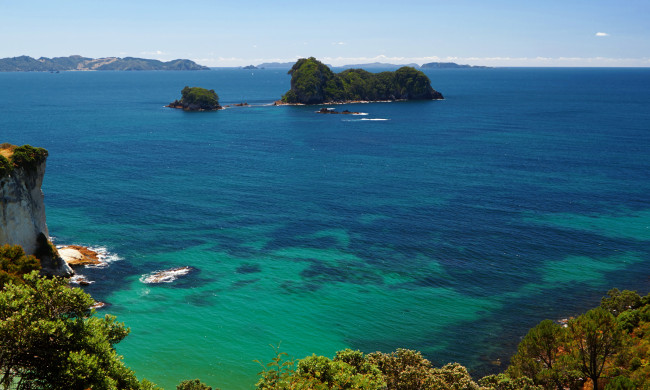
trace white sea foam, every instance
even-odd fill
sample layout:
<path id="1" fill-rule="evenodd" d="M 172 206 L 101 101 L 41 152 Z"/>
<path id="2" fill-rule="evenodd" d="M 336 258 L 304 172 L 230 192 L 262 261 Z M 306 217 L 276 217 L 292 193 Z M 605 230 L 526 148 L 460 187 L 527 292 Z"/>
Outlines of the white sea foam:
<path id="1" fill-rule="evenodd" d="M 70 283 L 75 284 L 92 284 L 96 282 L 94 281 L 87 280 L 87 279 L 84 275 L 78 274 L 74 274 L 70 279 Z"/>
<path id="2" fill-rule="evenodd" d="M 98 260 L 102 263 L 95 265 L 87 265 L 87 267 L 105 267 L 110 263 L 115 261 L 124 260 L 120 256 L 114 253 L 108 251 L 107 247 L 87 247 L 88 249 L 97 253 Z"/>
<path id="3" fill-rule="evenodd" d="M 96 253 L 97 257 L 100 262 L 99 264 L 88 264 L 84 267 L 97 268 L 106 267 L 110 263 L 116 261 L 123 260 L 123 258 L 116 254 L 109 251 L 106 247 L 96 246 L 89 246 L 79 245 L 88 249 Z M 64 245 L 60 244 L 56 244 L 56 248 L 60 249 L 68 246 L 77 245 L 79 244 L 70 244 Z M 54 242 L 55 237 L 50 237 L 51 241 Z"/>
<path id="4" fill-rule="evenodd" d="M 369 115 L 368 113 L 360 112 L 359 113 L 355 113 L 351 115 L 360 116 L 365 116 Z"/>
<path id="5" fill-rule="evenodd" d="M 391 119 L 381 118 L 362 118 L 359 120 L 364 121 L 387 121 Z"/>

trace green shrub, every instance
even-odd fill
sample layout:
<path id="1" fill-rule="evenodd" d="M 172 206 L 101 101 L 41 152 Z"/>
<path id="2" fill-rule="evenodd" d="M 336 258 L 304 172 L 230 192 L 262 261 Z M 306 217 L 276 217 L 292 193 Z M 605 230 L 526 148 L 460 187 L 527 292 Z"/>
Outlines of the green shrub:
<path id="1" fill-rule="evenodd" d="M 11 160 L 12 163 L 15 168 L 23 168 L 29 170 L 35 170 L 41 163 L 45 161 L 48 155 L 47 150 L 42 148 L 35 148 L 29 145 L 24 145 L 15 148 L 12 155 Z"/>
<path id="2" fill-rule="evenodd" d="M 193 379 L 195 380 L 186 380 L 181 382 L 176 388 L 178 390 L 212 390 L 212 387 L 208 386 L 203 383 L 198 379 Z M 219 389 L 214 389 L 217 390 Z"/>
<path id="3" fill-rule="evenodd" d="M 0 178 L 7 176 L 11 173 L 12 170 L 12 166 L 10 162 L 4 156 L 0 155 Z"/>
<path id="4" fill-rule="evenodd" d="M 22 247 L 18 245 L 6 245 L 0 246 L 0 290 L 8 283 L 21 283 L 23 276 L 33 271 L 37 271 L 41 269 L 40 261 L 35 257 L 30 255 L 26 255 Z"/>
<path id="5" fill-rule="evenodd" d="M 622 376 L 617 376 L 609 382 L 605 388 L 605 390 L 633 390 L 637 389 L 637 387 L 632 380 L 626 377 Z"/>

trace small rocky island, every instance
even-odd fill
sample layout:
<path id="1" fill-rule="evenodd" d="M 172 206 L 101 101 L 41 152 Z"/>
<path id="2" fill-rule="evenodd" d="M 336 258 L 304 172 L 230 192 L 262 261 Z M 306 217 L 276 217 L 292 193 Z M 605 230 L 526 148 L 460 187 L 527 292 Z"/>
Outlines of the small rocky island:
<path id="1" fill-rule="evenodd" d="M 346 110 L 339 112 L 332 108 L 328 108 L 324 107 L 317 111 L 316 112 L 316 113 L 325 114 L 343 114 L 354 115 L 358 115 L 362 114 L 360 112 L 356 112 L 350 111 L 346 109 Z"/>
<path id="2" fill-rule="evenodd" d="M 182 96 L 180 100 L 176 100 L 165 107 L 181 109 L 188 111 L 214 111 L 222 109 L 223 107 L 219 105 L 218 96 L 214 90 L 209 90 L 198 87 L 191 87 L 185 86 L 181 92 Z"/>
<path id="3" fill-rule="evenodd" d="M 422 72 L 411 67 L 402 67 L 393 72 L 372 73 L 362 69 L 349 69 L 339 73 L 335 73 L 327 66 L 314 58 L 299 59 L 288 72 L 291 76 L 291 89 L 275 104 L 308 104 L 341 103 L 406 100 L 436 100 L 443 99 L 442 94 L 431 87 L 429 78 Z"/>

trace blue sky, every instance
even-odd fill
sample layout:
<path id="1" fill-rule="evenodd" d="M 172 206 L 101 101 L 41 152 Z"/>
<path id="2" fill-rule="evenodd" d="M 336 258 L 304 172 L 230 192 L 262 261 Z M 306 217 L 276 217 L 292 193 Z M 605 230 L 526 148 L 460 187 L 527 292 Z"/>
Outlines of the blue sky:
<path id="1" fill-rule="evenodd" d="M 207 66 L 237 66 L 272 61 L 293 61 L 299 57 L 313 56 L 333 65 L 370 62 L 419 63 L 441 61 L 498 66 L 650 66 L 650 0 L 554 0 L 536 1 L 520 0 L 338 1 L 318 2 L 302 0 L 194 1 L 114 0 L 108 1 L 48 0 L 12 1 L 0 0 L 0 58 L 23 55 L 52 57 L 78 54 L 89 57 L 130 56 L 161 59 L 189 58 Z"/>

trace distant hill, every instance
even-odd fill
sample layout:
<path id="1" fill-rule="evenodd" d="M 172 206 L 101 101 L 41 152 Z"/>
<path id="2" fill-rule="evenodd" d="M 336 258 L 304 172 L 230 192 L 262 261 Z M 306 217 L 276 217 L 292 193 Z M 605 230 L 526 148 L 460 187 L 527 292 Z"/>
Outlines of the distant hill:
<path id="1" fill-rule="evenodd" d="M 288 62 L 284 63 L 276 62 L 271 62 L 269 63 L 264 63 L 257 65 L 257 68 L 260 69 L 264 68 L 267 69 L 290 69 L 293 65 L 296 62 Z"/>
<path id="2" fill-rule="evenodd" d="M 127 71 L 150 70 L 209 70 L 209 68 L 197 64 L 191 60 L 181 59 L 165 62 L 157 60 L 129 57 L 122 58 L 114 57 L 110 57 L 95 59 L 74 55 L 67 57 L 60 57 L 50 58 L 42 57 L 37 59 L 27 56 L 13 57 L 0 59 L 0 71 L 4 72 L 21 71 L 68 71 L 73 70 L 84 71 L 99 70 Z"/>
<path id="3" fill-rule="evenodd" d="M 286 62 L 282 63 L 278 62 L 272 62 L 270 63 L 264 63 L 257 65 L 258 70 L 259 69 L 287 69 L 287 70 L 291 69 L 295 62 Z M 331 65 L 327 65 L 327 66 L 332 67 Z"/>
<path id="4" fill-rule="evenodd" d="M 427 63 L 423 64 L 420 68 L 425 69 L 433 69 L 437 68 L 442 69 L 467 68 L 489 68 L 485 66 L 460 65 L 452 62 L 430 62 L 432 63 Z"/>
<path id="5" fill-rule="evenodd" d="M 397 69 L 406 66 L 412 67 L 416 69 L 420 67 L 419 65 L 414 63 L 408 64 L 392 64 L 388 63 L 374 62 L 375 63 L 358 64 L 344 65 L 337 68 L 344 68 L 348 69 L 352 68 L 361 69 Z"/>

